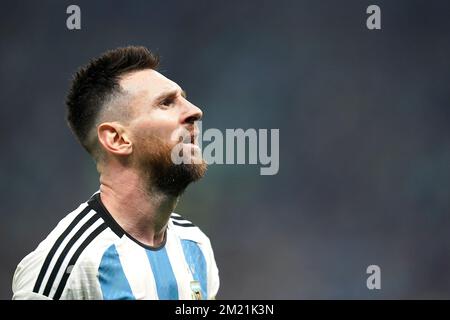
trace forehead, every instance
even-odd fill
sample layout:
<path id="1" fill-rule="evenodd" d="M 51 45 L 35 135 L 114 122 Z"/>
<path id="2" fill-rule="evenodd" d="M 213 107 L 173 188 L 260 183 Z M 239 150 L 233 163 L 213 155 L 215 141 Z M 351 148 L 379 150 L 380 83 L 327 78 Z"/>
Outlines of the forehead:
<path id="1" fill-rule="evenodd" d="M 181 90 L 178 84 L 156 71 L 151 69 L 147 69 L 130 73 L 123 76 L 119 82 L 122 88 L 126 91 L 134 95 L 144 96 L 151 99 L 158 97 L 162 93 L 171 91 L 176 90 Z"/>

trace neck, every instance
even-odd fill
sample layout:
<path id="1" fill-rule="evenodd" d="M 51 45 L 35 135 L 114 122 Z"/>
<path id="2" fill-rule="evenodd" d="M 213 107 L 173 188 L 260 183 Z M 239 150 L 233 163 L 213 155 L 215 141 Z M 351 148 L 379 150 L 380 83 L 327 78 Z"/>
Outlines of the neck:
<path id="1" fill-rule="evenodd" d="M 167 195 L 153 187 L 148 185 L 148 181 L 144 181 L 144 176 L 135 170 L 128 168 L 116 168 L 108 170 L 102 170 L 100 177 L 100 196 L 104 205 L 119 225 L 128 233 L 137 240 L 149 246 L 156 247 L 160 246 L 163 242 L 165 233 L 170 216 L 177 204 L 179 197 Z"/>

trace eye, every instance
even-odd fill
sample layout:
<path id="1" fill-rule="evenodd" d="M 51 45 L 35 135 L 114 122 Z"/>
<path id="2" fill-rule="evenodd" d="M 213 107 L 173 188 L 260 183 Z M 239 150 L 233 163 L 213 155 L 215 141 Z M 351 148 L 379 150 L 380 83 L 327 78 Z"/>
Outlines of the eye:
<path id="1" fill-rule="evenodd" d="M 172 105 L 174 102 L 174 98 L 172 97 L 171 97 L 164 99 L 161 103 L 161 105 L 168 107 Z"/>

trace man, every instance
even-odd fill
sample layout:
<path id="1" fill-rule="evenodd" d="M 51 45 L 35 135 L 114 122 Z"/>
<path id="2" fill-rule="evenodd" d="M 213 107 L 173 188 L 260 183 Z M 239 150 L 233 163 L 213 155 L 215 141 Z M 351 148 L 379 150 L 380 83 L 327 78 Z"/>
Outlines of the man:
<path id="1" fill-rule="evenodd" d="M 202 111 L 187 100 L 184 92 L 179 86 L 156 71 L 158 59 L 144 47 L 127 47 L 108 51 L 79 70 L 75 76 L 67 100 L 69 125 L 82 145 L 95 160 L 100 177 L 100 190 L 63 219 L 41 244 L 19 263 L 13 278 L 13 299 L 215 299 L 219 286 L 218 271 L 209 239 L 200 229 L 173 212 L 181 194 L 190 183 L 202 177 L 207 169 L 196 144 L 198 129 L 196 123 L 202 116 Z M 184 160 L 179 164 L 173 161 L 180 154 Z"/>

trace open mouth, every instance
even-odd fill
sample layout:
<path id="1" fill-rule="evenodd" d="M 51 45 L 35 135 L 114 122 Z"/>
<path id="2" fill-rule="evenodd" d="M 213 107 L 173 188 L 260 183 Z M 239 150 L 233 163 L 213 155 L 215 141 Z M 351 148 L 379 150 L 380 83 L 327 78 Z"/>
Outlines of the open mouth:
<path id="1" fill-rule="evenodd" d="M 198 145 L 197 144 L 196 142 L 198 134 L 194 133 L 196 132 L 191 132 L 189 136 L 188 134 L 183 140 L 183 143 L 188 144 Z"/>

